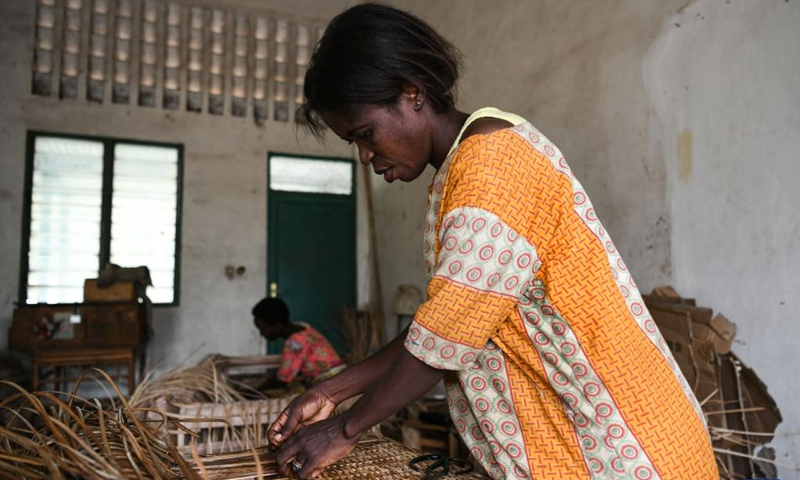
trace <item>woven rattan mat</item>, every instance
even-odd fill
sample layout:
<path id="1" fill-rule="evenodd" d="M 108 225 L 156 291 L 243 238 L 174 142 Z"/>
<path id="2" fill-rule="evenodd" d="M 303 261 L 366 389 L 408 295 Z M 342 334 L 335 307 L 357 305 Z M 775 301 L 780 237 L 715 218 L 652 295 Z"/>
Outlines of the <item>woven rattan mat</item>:
<path id="1" fill-rule="evenodd" d="M 377 438 L 373 437 L 360 442 L 350 455 L 327 468 L 323 475 L 318 478 L 329 480 L 393 480 L 420 479 L 424 478 L 424 474 L 415 471 L 408 467 L 409 461 L 421 454 L 389 438 Z M 440 478 L 447 479 L 470 480 L 485 480 L 491 478 L 478 473 L 472 473 L 456 476 L 450 475 Z"/>
<path id="2" fill-rule="evenodd" d="M 408 466 L 408 462 L 421 454 L 393 440 L 382 437 L 371 436 L 362 440 L 350 454 L 335 464 L 328 467 L 319 479 L 330 480 L 421 480 L 425 478 L 425 474 L 413 470 Z M 254 450 L 202 456 L 202 465 L 194 464 L 194 468 L 203 478 L 249 480 L 257 478 L 269 478 L 273 480 L 289 480 L 277 473 L 275 452 L 265 447 Z M 491 480 L 489 477 L 476 472 L 460 475 L 452 474 L 438 478 L 464 480 Z M 258 477 L 258 470 L 264 476 Z"/>

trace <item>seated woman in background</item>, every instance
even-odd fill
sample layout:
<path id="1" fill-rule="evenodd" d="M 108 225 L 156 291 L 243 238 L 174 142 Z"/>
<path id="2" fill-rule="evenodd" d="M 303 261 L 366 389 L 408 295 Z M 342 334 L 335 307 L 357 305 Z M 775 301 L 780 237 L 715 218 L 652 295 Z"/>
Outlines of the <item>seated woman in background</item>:
<path id="1" fill-rule="evenodd" d="M 263 299 L 254 306 L 252 310 L 255 324 L 263 338 L 272 341 L 284 338 L 284 346 L 277 378 L 262 385 L 262 389 L 273 389 L 282 388 L 295 381 L 299 381 L 307 386 L 331 377 L 347 367 L 326 338 L 311 326 L 305 323 L 294 323 L 289 320 L 290 316 L 286 303 L 279 299 L 269 297 Z"/>

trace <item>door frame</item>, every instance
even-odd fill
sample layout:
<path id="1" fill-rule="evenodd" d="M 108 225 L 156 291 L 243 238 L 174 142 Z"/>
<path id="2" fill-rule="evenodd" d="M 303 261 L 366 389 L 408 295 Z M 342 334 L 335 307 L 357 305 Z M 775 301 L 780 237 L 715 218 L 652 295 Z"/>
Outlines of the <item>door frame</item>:
<path id="1" fill-rule="evenodd" d="M 357 197 L 357 180 L 356 161 L 352 158 L 315 155 L 307 155 L 287 153 L 276 151 L 268 151 L 267 156 L 267 193 L 266 197 L 267 207 L 267 217 L 266 221 L 267 237 L 266 253 L 267 261 L 266 289 L 265 296 L 271 296 L 271 284 L 276 281 L 277 251 L 270 249 L 275 244 L 277 236 L 275 229 L 270 229 L 270 219 L 274 217 L 275 202 L 270 201 L 274 192 L 280 195 L 285 195 L 300 198 L 326 198 L 335 199 L 340 204 L 342 197 L 349 198 L 353 217 L 353 237 L 356 243 L 354 247 L 354 258 L 355 262 L 353 266 L 354 275 L 353 296 L 357 307 L 358 297 L 358 250 L 357 246 L 358 238 Z M 273 156 L 277 156 L 307 160 L 318 161 L 346 163 L 350 164 L 352 179 L 352 189 L 350 195 L 304 192 L 296 192 L 271 189 L 271 174 L 270 161 Z M 267 341 L 267 354 L 281 353 L 283 346 L 283 340 Z"/>

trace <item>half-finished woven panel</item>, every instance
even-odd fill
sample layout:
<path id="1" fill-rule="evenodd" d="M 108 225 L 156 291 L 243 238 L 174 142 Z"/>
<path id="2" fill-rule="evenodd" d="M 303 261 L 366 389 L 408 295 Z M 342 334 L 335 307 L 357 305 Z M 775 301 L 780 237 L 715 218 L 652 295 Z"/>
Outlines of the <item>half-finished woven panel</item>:
<path id="1" fill-rule="evenodd" d="M 412 470 L 408 465 L 409 461 L 421 454 L 393 440 L 385 438 L 371 438 L 361 441 L 351 454 L 328 468 L 319 478 L 329 480 L 394 480 L 421 479 L 426 476 L 422 473 Z M 450 478 L 462 480 L 470 480 L 489 479 L 489 477 L 476 472 L 457 476 L 450 475 L 440 478 Z"/>
<path id="2" fill-rule="evenodd" d="M 411 469 L 408 465 L 411 460 L 421 454 L 393 440 L 381 437 L 369 436 L 360 441 L 354 450 L 346 457 L 326 469 L 319 479 L 330 480 L 418 480 L 425 478 L 425 474 Z M 260 448 L 254 451 L 246 451 L 212 455 L 187 459 L 191 468 L 200 473 L 203 478 L 211 478 L 245 480 L 261 478 L 273 480 L 290 480 L 278 474 L 275 462 L 275 453 L 266 448 Z M 466 480 L 490 480 L 490 477 L 477 472 L 458 475 L 451 474 L 439 478 Z M 256 456 L 263 476 L 259 478 Z M 203 466 L 196 465 L 197 459 L 202 459 Z"/>

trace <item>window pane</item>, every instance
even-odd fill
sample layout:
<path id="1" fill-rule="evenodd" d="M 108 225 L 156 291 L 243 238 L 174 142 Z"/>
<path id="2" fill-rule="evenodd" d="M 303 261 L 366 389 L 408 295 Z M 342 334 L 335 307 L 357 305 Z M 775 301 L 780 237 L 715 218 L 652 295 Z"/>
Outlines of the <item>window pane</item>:
<path id="1" fill-rule="evenodd" d="M 147 290 L 147 295 L 153 303 L 159 304 L 160 303 L 172 303 L 174 300 L 174 289 L 171 287 L 163 288 L 149 287 Z"/>
<path id="2" fill-rule="evenodd" d="M 174 299 L 175 262 L 177 227 L 179 153 L 177 148 L 146 146 L 120 143 L 115 146 L 114 161 L 110 262 L 125 267 L 148 266 L 154 285 L 147 290 L 148 297 L 155 303 L 172 303 Z"/>
<path id="3" fill-rule="evenodd" d="M 272 156 L 269 160 L 269 166 L 270 190 L 347 195 L 351 194 L 353 182 L 352 173 L 352 163 L 340 161 L 330 161 L 319 159 L 309 159 L 279 156 Z"/>
<path id="4" fill-rule="evenodd" d="M 75 287 L 31 287 L 28 288 L 28 298 L 27 303 L 74 303 L 83 301 L 83 285 L 79 288 Z M 95 269 L 92 276 L 96 276 L 97 270 Z"/>
<path id="5" fill-rule="evenodd" d="M 96 277 L 99 264 L 101 211 L 103 174 L 103 146 L 101 142 L 40 136 L 35 139 L 33 161 L 33 174 L 30 233 L 28 258 L 27 303 L 41 303 L 80 302 L 83 298 L 83 283 L 86 278 Z"/>

